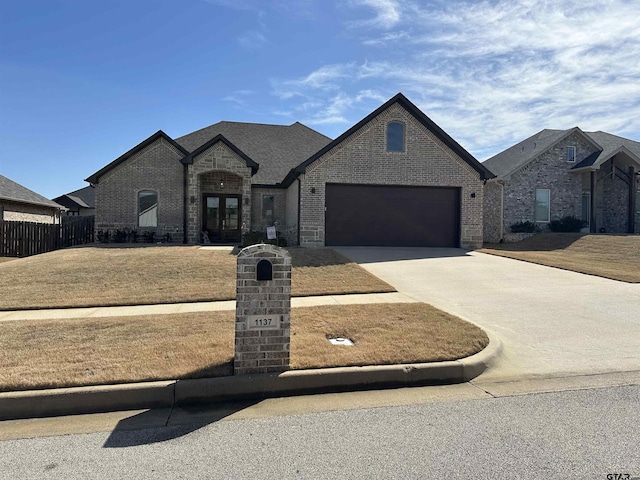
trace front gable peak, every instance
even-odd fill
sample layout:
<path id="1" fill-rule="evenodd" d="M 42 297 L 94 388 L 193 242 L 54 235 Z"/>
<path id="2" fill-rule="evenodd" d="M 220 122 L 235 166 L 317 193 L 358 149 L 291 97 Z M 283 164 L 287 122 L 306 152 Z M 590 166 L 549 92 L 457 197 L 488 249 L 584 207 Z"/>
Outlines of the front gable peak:
<path id="1" fill-rule="evenodd" d="M 296 167 L 287 177 L 283 183 L 290 184 L 297 175 L 306 172 L 307 167 L 328 152 L 343 142 L 353 134 L 381 114 L 395 105 L 399 105 L 411 115 L 445 145 L 480 174 L 481 179 L 485 179 L 494 178 L 493 174 L 425 114 L 415 105 L 405 97 L 402 93 L 398 93 L 363 119 L 309 158 Z"/>
<path id="2" fill-rule="evenodd" d="M 222 134 L 218 134 L 213 138 L 199 147 L 198 148 L 181 159 L 181 163 L 188 165 L 193 164 L 195 158 L 216 144 L 221 143 L 223 144 L 235 153 L 245 162 L 247 167 L 251 168 L 252 174 L 256 173 L 259 167 L 259 164 L 253 160 L 235 145 L 231 142 Z"/>

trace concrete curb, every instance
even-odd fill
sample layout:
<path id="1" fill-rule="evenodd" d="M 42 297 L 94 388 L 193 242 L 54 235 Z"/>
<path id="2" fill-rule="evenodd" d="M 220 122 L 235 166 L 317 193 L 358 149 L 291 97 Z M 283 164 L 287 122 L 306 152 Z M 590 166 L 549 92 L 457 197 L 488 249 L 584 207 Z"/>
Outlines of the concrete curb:
<path id="1" fill-rule="evenodd" d="M 166 408 L 241 399 L 255 399 L 298 394 L 360 390 L 418 385 L 462 383 L 473 379 L 495 363 L 502 351 L 501 339 L 487 331 L 491 343 L 479 353 L 460 360 L 433 363 L 331 368 L 308 370 L 293 370 L 278 374 L 264 374 L 185 380 L 179 380 L 13 392 L 0 393 L 0 420 L 4 420 L 155 408 Z"/>

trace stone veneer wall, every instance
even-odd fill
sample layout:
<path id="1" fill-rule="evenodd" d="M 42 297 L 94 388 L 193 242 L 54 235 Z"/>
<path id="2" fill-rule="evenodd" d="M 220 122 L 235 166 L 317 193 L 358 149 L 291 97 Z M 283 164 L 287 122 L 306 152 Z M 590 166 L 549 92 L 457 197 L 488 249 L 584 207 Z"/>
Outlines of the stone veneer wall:
<path id="1" fill-rule="evenodd" d="M 159 235 L 170 234 L 173 240 L 181 242 L 183 237 L 183 167 L 179 160 L 184 156 L 174 146 L 161 138 L 156 141 L 101 177 L 95 187 L 96 217 L 95 230 L 132 229 L 141 234 L 145 231 L 152 231 Z M 138 227 L 138 193 L 142 190 L 155 191 L 158 195 L 158 227 Z"/>
<path id="2" fill-rule="evenodd" d="M 234 374 L 281 372 L 289 369 L 290 355 L 291 257 L 286 250 L 272 245 L 260 244 L 245 248 L 239 253 L 237 261 L 237 279 Z M 251 315 L 268 315 L 280 317 L 280 324 L 278 329 L 251 330 L 247 328 L 247 318 Z M 269 281 L 256 281 L 256 264 L 262 259 L 268 259 L 273 267 L 273 279 Z"/>
<path id="3" fill-rule="evenodd" d="M 503 200 L 504 210 L 504 232 L 510 232 L 510 225 L 523 221 L 535 222 L 535 199 L 536 189 L 550 189 L 550 219 L 555 220 L 569 215 L 581 218 L 581 197 L 583 190 L 582 175 L 569 171 L 573 166 L 584 159 L 594 151 L 594 147 L 577 134 L 573 134 L 546 151 L 541 151 L 537 158 L 506 178 L 505 183 Z M 567 162 L 565 159 L 566 146 L 576 146 L 576 162 Z M 539 226 L 544 229 L 548 227 L 548 222 L 538 222 Z"/>
<path id="4" fill-rule="evenodd" d="M 241 224 L 243 234 L 251 229 L 251 168 L 247 166 L 245 161 L 223 143 L 218 142 L 193 159 L 193 164 L 188 165 L 187 180 L 187 196 L 188 200 L 187 213 L 187 221 L 188 243 L 193 244 L 201 243 L 202 215 L 202 193 L 235 193 L 242 194 L 242 201 Z M 231 174 L 231 176 L 225 176 L 225 188 L 220 190 L 215 184 L 216 172 Z"/>
<path id="5" fill-rule="evenodd" d="M 467 248 L 476 248 L 482 246 L 483 232 L 483 186 L 479 173 L 456 155 L 401 106 L 394 104 L 313 163 L 301 177 L 302 185 L 300 232 L 300 242 L 302 246 L 325 246 L 325 183 L 461 187 L 460 246 Z M 405 126 L 405 152 L 386 152 L 386 127 L 389 122 L 402 122 Z M 415 221 L 420 221 L 417 213 Z M 474 192 L 475 198 L 470 197 Z"/>

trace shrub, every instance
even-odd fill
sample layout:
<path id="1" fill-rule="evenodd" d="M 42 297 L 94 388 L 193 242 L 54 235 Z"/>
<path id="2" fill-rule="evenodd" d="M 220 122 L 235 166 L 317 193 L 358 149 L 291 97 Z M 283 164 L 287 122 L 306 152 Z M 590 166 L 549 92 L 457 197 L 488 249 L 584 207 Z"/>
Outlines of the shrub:
<path id="1" fill-rule="evenodd" d="M 511 225 L 510 229 L 512 233 L 533 233 L 538 231 L 538 227 L 533 222 L 527 221 L 522 222 L 518 222 Z"/>
<path id="2" fill-rule="evenodd" d="M 549 227 L 552 232 L 579 232 L 587 223 L 573 216 L 566 216 L 559 220 L 553 220 L 549 223 Z"/>

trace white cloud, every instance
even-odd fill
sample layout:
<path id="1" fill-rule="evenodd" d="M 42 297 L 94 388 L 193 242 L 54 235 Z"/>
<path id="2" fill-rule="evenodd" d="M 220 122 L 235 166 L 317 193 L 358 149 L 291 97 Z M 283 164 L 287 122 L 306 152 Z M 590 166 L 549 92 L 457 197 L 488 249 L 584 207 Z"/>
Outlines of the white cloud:
<path id="1" fill-rule="evenodd" d="M 349 3 L 354 6 L 362 6 L 372 8 L 375 12 L 375 17 L 370 19 L 352 22 L 352 26 L 357 27 L 361 26 L 380 27 L 386 29 L 392 28 L 400 22 L 401 18 L 401 11 L 400 2 L 396 0 L 351 0 Z"/>
<path id="2" fill-rule="evenodd" d="M 283 100 L 301 96 L 323 104 L 308 116 L 317 123 L 354 123 L 365 115 L 358 107 L 366 105 L 375 107 L 398 91 L 402 91 L 436 122 L 481 160 L 544 128 L 569 128 L 577 125 L 586 130 L 604 130 L 640 140 L 640 31 L 637 27 L 640 4 L 629 0 L 606 0 L 588 2 L 573 0 L 514 0 L 418 3 L 405 0 L 400 11 L 397 3 L 389 1 L 359 0 L 351 5 L 365 5 L 376 9 L 376 18 L 355 24 L 363 31 L 362 44 L 371 60 L 361 63 L 356 61 L 322 66 L 302 78 L 273 81 L 274 92 Z M 373 25 L 386 29 L 376 37 L 370 36 Z M 364 91 L 376 92 L 372 97 L 361 97 Z"/>

